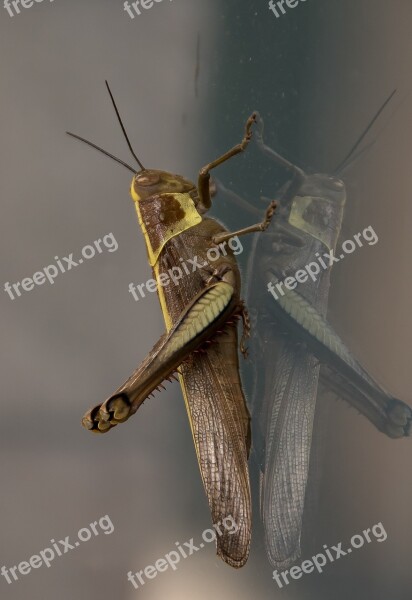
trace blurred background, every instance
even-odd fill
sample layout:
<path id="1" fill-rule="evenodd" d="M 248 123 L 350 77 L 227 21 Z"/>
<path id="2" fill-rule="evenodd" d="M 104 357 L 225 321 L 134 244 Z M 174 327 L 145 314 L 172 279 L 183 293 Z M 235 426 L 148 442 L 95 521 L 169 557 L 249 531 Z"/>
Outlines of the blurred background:
<path id="1" fill-rule="evenodd" d="M 128 289 L 129 282 L 143 283 L 151 276 L 143 240 L 129 195 L 130 175 L 116 163 L 63 134 L 68 129 L 86 137 L 127 161 L 131 160 L 103 83 L 108 78 L 136 152 L 146 166 L 178 172 L 194 180 L 200 167 L 240 140 L 246 117 L 257 108 L 265 120 L 266 142 L 296 163 L 313 171 L 333 171 L 392 89 L 399 92 L 370 135 L 378 142 L 345 176 L 348 194 L 342 241 L 372 224 L 380 243 L 358 251 L 333 268 L 329 315 L 334 327 L 370 371 L 392 394 L 410 403 L 409 360 L 411 281 L 408 244 L 412 215 L 409 178 L 412 141 L 411 99 L 412 5 L 404 0 L 307 0 L 277 19 L 263 0 L 240 3 L 233 0 L 164 0 L 131 20 L 118 0 L 60 1 L 39 3 L 12 17 L 2 8 L 0 22 L 1 76 L 1 283 L 18 282 L 69 253 L 79 254 L 82 247 L 111 232 L 120 246 L 116 252 L 102 254 L 13 300 L 3 291 L 2 379 L 0 488 L 1 565 L 15 566 L 50 545 L 50 539 L 75 538 L 79 529 L 107 514 L 115 525 L 113 534 L 99 536 L 10 585 L 1 577 L 2 597 L 39 599 L 146 598 L 256 598 L 385 600 L 410 598 L 411 442 L 389 440 L 343 403 L 319 397 L 318 414 L 317 491 L 318 503 L 305 525 L 302 560 L 381 521 L 389 536 L 383 544 L 375 542 L 326 567 L 324 573 L 307 575 L 280 591 L 265 555 L 257 505 L 251 557 L 238 573 L 216 558 L 213 543 L 136 590 L 127 580 L 127 571 L 140 571 L 174 549 L 176 541 L 198 540 L 211 523 L 183 402 L 177 382 L 145 403 L 133 420 L 105 436 L 92 436 L 79 425 L 82 413 L 111 394 L 145 356 L 165 328 L 155 293 L 135 303 Z M 285 176 L 263 160 L 252 144 L 247 152 L 219 169 L 219 180 L 244 197 L 274 196 Z M 226 201 L 217 199 L 211 213 L 232 230 L 250 221 Z M 246 266 L 250 241 L 240 259 Z"/>

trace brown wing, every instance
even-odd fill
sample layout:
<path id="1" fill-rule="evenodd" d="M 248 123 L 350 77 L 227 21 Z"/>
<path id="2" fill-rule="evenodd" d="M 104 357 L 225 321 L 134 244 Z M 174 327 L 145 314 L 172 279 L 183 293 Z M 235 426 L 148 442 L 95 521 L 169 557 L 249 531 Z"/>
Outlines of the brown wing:
<path id="1" fill-rule="evenodd" d="M 222 535 L 217 535 L 217 554 L 232 567 L 240 567 L 244 565 L 248 557 L 250 547 L 251 527 L 251 500 L 247 461 L 250 443 L 250 420 L 239 378 L 237 347 L 237 333 L 235 327 L 228 327 L 204 353 L 197 353 L 179 369 L 182 374 L 180 379 L 190 423 L 202 478 L 209 504 L 214 525 L 222 524 L 225 518 L 231 517 L 236 525 L 235 531 L 228 531 L 221 526 Z"/>
<path id="2" fill-rule="evenodd" d="M 240 567 L 246 562 L 249 552 L 251 532 L 251 511 L 250 488 L 247 461 L 250 442 L 250 419 L 241 385 L 238 361 L 237 332 L 235 327 L 227 326 L 223 334 L 216 336 L 205 353 L 195 353 L 178 369 L 182 374 L 180 378 L 202 478 L 211 511 L 213 525 L 217 525 L 226 517 L 232 517 L 238 528 L 232 535 L 221 526 L 222 536 L 217 535 L 217 554 L 231 566 Z M 212 219 L 204 218 L 201 223 L 169 241 L 160 256 L 159 269 L 163 272 L 182 261 L 197 255 L 200 264 L 204 264 L 209 271 L 221 271 L 223 279 L 235 280 L 235 294 L 239 300 L 240 286 L 240 277 L 235 258 L 231 252 L 211 262 L 207 255 L 213 235 L 225 231 L 223 227 Z M 206 285 L 204 272 L 197 269 L 184 283 L 173 288 L 164 288 L 165 304 L 174 324 L 180 312 Z"/>

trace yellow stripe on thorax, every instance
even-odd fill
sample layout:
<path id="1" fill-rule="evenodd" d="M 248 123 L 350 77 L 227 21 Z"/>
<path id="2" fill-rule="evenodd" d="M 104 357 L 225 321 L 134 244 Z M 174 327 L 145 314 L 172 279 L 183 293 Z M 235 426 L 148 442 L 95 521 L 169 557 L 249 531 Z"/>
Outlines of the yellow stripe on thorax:
<path id="1" fill-rule="evenodd" d="M 173 325 L 173 322 L 168 309 L 163 288 L 159 280 L 159 263 L 157 259 L 161 252 L 159 252 L 152 265 L 157 283 L 157 289 L 162 312 L 167 331 L 170 331 Z M 202 220 L 201 216 L 199 215 L 189 194 L 174 194 L 179 200 L 184 202 L 187 211 L 187 218 L 186 227 L 182 229 L 179 233 L 193 226 Z M 200 456 L 197 442 L 195 438 L 192 418 L 188 400 L 186 387 L 182 375 L 178 373 L 179 380 L 191 429 L 194 444 L 198 461 L 200 468 Z M 139 223 L 143 232 L 150 259 L 151 244 L 144 224 L 141 215 L 139 208 L 139 197 L 134 190 L 132 184 L 131 189 L 131 195 L 134 202 Z M 179 234 L 176 232 L 167 239 L 169 239 Z M 201 468 L 200 470 L 203 482 L 205 485 Z M 187 197 L 191 201 L 187 203 Z M 191 205 L 193 206 L 194 214 L 193 213 Z"/>
<path id="2" fill-rule="evenodd" d="M 329 251 L 331 250 L 329 241 L 328 240 L 329 235 L 327 231 L 323 232 L 320 226 L 316 226 L 308 221 L 304 216 L 305 211 L 310 207 L 310 205 L 316 201 L 325 203 L 332 202 L 329 199 L 317 196 L 313 197 L 309 196 L 296 196 L 293 201 L 288 221 L 294 227 L 310 235 L 314 238 L 318 240 L 327 247 Z"/>
<path id="3" fill-rule="evenodd" d="M 173 324 L 170 314 L 168 310 L 165 298 L 163 286 L 159 283 L 159 263 L 157 262 L 154 266 L 154 271 L 157 284 L 157 288 L 162 312 L 167 330 L 168 331 L 172 328 Z M 185 382 L 183 377 L 179 371 L 178 373 L 179 381 L 184 399 L 187 414 L 190 426 L 198 462 L 200 467 L 200 455 L 197 442 L 195 437 L 193 424 Z M 200 469 L 203 485 L 205 485 L 205 483 L 201 469 Z"/>
<path id="4" fill-rule="evenodd" d="M 164 230 L 161 230 L 161 239 L 155 239 L 155 247 L 153 244 L 153 237 L 151 237 L 151 231 L 147 229 L 139 204 L 140 198 L 131 186 L 131 195 L 134 201 L 139 222 L 141 228 L 146 242 L 150 265 L 154 267 L 165 245 L 168 241 L 201 222 L 202 218 L 198 212 L 189 193 L 170 193 L 156 194 L 153 198 L 153 203 L 163 199 L 166 207 L 172 201 L 178 208 L 182 216 L 175 219 L 171 222 L 163 225 Z M 159 214 L 159 220 L 162 215 Z M 158 211 L 158 208 L 153 209 Z M 145 202 L 150 200 L 148 198 Z"/>

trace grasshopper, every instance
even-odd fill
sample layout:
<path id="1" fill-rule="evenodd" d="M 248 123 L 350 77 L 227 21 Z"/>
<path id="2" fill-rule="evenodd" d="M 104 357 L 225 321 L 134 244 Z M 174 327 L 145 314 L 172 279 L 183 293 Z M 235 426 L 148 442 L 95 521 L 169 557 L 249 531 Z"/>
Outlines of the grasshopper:
<path id="1" fill-rule="evenodd" d="M 251 532 L 251 507 L 250 486 L 247 462 L 251 443 L 250 417 L 243 393 L 239 372 L 236 322 L 240 317 L 243 321 L 242 352 L 246 352 L 244 342 L 249 332 L 248 316 L 240 295 L 240 274 L 233 254 L 230 249 L 211 262 L 208 252 L 211 248 L 217 251 L 231 238 L 253 232 L 261 232 L 267 228 L 277 205 L 271 201 L 261 222 L 235 232 L 229 232 L 215 220 L 203 216 L 211 206 L 209 182 L 211 170 L 245 150 L 251 138 L 255 113 L 247 120 L 244 137 L 239 144 L 200 170 L 197 185 L 181 176 L 164 171 L 144 168 L 131 145 L 109 86 L 105 83 L 130 151 L 140 168 L 136 169 L 80 136 L 68 133 L 112 158 L 134 173 L 130 191 L 145 240 L 149 262 L 158 285 L 157 290 L 167 331 L 125 383 L 118 388 L 107 400 L 87 412 L 81 422 L 90 431 L 103 433 L 128 420 L 154 390 L 177 371 L 187 410 L 201 475 L 208 500 L 213 524 L 231 515 L 237 525 L 237 532 L 223 532 L 216 540 L 218 554 L 226 563 L 236 568 L 244 565 L 249 555 Z M 165 274 L 183 260 L 187 263 L 195 259 L 201 266 L 173 289 L 163 285 Z"/>
<path id="2" fill-rule="evenodd" d="M 277 359 L 275 369 L 271 364 L 265 376 L 259 373 L 252 402 L 254 416 L 257 412 L 259 400 L 264 398 L 264 409 L 260 406 L 260 423 L 266 425 L 264 459 L 262 470 L 261 502 L 267 552 L 272 565 L 284 568 L 300 556 L 300 538 L 310 454 L 311 439 L 319 375 L 320 381 L 368 418 L 378 430 L 393 438 L 399 438 L 411 435 L 412 412 L 409 406 L 389 394 L 362 367 L 326 320 L 327 305 L 331 266 L 315 282 L 310 280 L 277 299 L 269 293 L 259 315 L 259 327 L 253 348 L 257 364 L 264 349 L 265 355 L 273 353 Z M 248 298 L 250 303 L 258 279 L 270 288 L 280 278 L 308 264 L 316 254 L 329 253 L 335 249 L 341 226 L 346 198 L 345 185 L 338 175 L 348 166 L 360 141 L 388 102 L 389 98 L 374 118 L 335 175 L 307 174 L 278 155 L 264 144 L 262 135 L 263 123 L 257 116 L 259 130 L 256 135 L 258 146 L 264 155 L 292 170 L 293 178 L 283 191 L 278 218 L 262 243 L 258 240 L 251 258 L 256 279 L 251 277 Z M 281 334 L 273 335 L 274 325 Z"/>
<path id="3" fill-rule="evenodd" d="M 345 185 L 339 176 L 362 151 L 358 151 L 359 145 L 393 95 L 385 102 L 333 176 L 325 174 L 308 174 L 266 145 L 263 139 L 263 121 L 257 113 L 254 138 L 262 155 L 291 172 L 291 180 L 279 191 L 277 217 L 263 238 L 254 240 L 247 271 L 249 275 L 247 301 L 251 311 L 252 327 L 255 333 L 250 343 L 253 355 L 251 400 L 254 448 L 259 464 L 261 491 L 261 510 L 265 533 L 265 544 L 269 560 L 274 567 L 287 568 L 300 556 L 300 541 L 310 454 L 313 423 L 319 382 L 345 400 L 371 421 L 376 428 L 394 439 L 412 435 L 412 409 L 387 392 L 367 373 L 326 320 L 331 265 L 314 281 L 310 279 L 282 295 L 275 288 L 276 283 L 303 268 L 318 256 L 328 255 L 335 250 L 342 223 L 346 198 Z M 219 184 L 217 189 L 229 194 L 238 204 L 246 202 Z"/>

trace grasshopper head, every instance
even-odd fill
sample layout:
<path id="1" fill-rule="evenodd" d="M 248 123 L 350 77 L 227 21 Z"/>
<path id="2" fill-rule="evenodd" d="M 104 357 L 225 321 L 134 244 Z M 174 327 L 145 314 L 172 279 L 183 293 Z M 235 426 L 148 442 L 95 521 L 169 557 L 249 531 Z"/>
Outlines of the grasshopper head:
<path id="1" fill-rule="evenodd" d="M 328 198 L 331 200 L 338 200 L 345 195 L 345 186 L 342 180 L 335 176 L 319 173 L 315 174 L 307 175 L 300 189 L 299 194 L 303 196 L 322 197 Z"/>
<path id="2" fill-rule="evenodd" d="M 145 169 L 135 174 L 133 178 L 130 191 L 133 200 L 137 201 L 145 199 L 151 196 L 167 193 L 181 193 L 196 192 L 196 187 L 192 182 L 179 175 L 174 174 L 159 170 Z"/>

